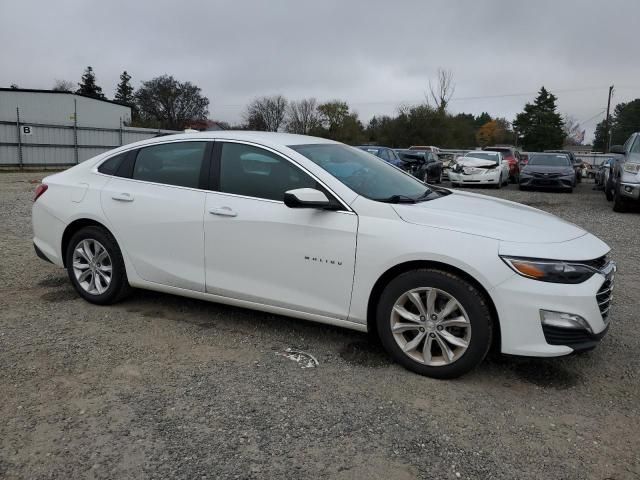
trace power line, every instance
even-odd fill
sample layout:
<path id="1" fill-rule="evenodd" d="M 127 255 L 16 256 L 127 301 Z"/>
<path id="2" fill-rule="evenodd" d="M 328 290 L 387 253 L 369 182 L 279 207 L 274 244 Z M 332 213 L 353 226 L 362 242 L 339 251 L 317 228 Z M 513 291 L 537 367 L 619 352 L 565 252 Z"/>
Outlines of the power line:
<path id="1" fill-rule="evenodd" d="M 450 102 L 458 101 L 473 100 L 490 99 L 516 97 L 521 97 L 535 95 L 539 92 L 518 93 L 511 93 L 490 95 L 459 97 L 453 97 Z M 352 105 L 396 105 L 421 103 L 425 99 L 415 100 L 391 100 L 369 101 L 364 101 L 358 102 L 356 101 L 348 102 Z M 609 87 L 605 86 L 606 87 L 588 87 L 565 89 L 557 89 L 553 92 L 564 93 L 587 91 L 601 90 Z M 247 104 L 222 104 L 218 105 L 213 105 L 217 108 L 226 107 L 243 107 Z"/>

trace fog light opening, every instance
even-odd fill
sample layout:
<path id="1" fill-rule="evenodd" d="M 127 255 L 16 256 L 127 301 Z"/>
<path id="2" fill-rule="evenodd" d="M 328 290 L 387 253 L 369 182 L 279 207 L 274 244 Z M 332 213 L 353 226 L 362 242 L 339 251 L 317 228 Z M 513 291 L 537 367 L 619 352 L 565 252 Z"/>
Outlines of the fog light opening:
<path id="1" fill-rule="evenodd" d="M 584 329 L 593 334 L 592 330 L 587 321 L 582 317 L 578 315 L 564 312 L 549 311 L 545 310 L 540 310 L 541 323 L 546 326 L 570 329 Z"/>

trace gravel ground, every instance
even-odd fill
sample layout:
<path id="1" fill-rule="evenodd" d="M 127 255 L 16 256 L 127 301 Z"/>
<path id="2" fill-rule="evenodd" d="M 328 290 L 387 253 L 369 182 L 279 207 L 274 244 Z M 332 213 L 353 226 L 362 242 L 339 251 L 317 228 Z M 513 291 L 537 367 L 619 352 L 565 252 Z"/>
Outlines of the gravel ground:
<path id="1" fill-rule="evenodd" d="M 481 478 L 640 479 L 640 364 L 640 338 L 636 324 L 640 291 L 639 213 L 615 214 L 601 193 L 584 183 L 572 194 L 521 192 L 512 187 L 482 192 L 517 201 L 557 214 L 607 240 L 619 265 L 615 309 L 610 332 L 598 349 L 587 354 L 554 360 L 528 360 L 500 357 L 490 358 L 472 373 L 456 381 L 439 381 L 417 376 L 391 363 L 383 351 L 364 334 L 226 306 L 141 291 L 117 306 L 97 307 L 84 302 L 73 291 L 63 271 L 36 258 L 31 245 L 30 208 L 33 183 L 42 173 L 0 173 L 0 478 L 201 478 L 476 479 Z M 280 354 L 288 347 L 305 350 L 319 360 L 318 368 L 306 368 Z"/>

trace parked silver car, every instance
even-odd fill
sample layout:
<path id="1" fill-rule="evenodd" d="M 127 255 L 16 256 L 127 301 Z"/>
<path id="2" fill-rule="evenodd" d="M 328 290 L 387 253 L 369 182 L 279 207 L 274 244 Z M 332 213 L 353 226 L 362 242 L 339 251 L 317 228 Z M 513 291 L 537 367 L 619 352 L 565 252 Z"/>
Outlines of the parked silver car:
<path id="1" fill-rule="evenodd" d="M 640 204 L 640 132 L 635 132 L 627 140 L 624 145 L 615 145 L 611 147 L 610 152 L 622 155 L 613 163 L 607 184 L 605 186 L 605 192 L 607 199 L 613 201 L 613 210 L 617 212 L 624 212 L 633 204 Z"/>

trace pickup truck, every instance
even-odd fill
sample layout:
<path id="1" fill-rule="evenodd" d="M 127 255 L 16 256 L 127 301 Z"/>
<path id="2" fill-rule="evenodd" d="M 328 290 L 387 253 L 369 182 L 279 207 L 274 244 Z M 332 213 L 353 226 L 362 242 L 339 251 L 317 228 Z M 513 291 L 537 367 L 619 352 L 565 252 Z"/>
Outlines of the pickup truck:
<path id="1" fill-rule="evenodd" d="M 624 145 L 615 145 L 611 147 L 610 152 L 620 155 L 614 160 L 611 170 L 605 189 L 607 200 L 613 201 L 613 210 L 617 212 L 623 212 L 628 210 L 633 204 L 637 205 L 640 204 L 640 132 L 635 132 L 627 140 Z"/>

